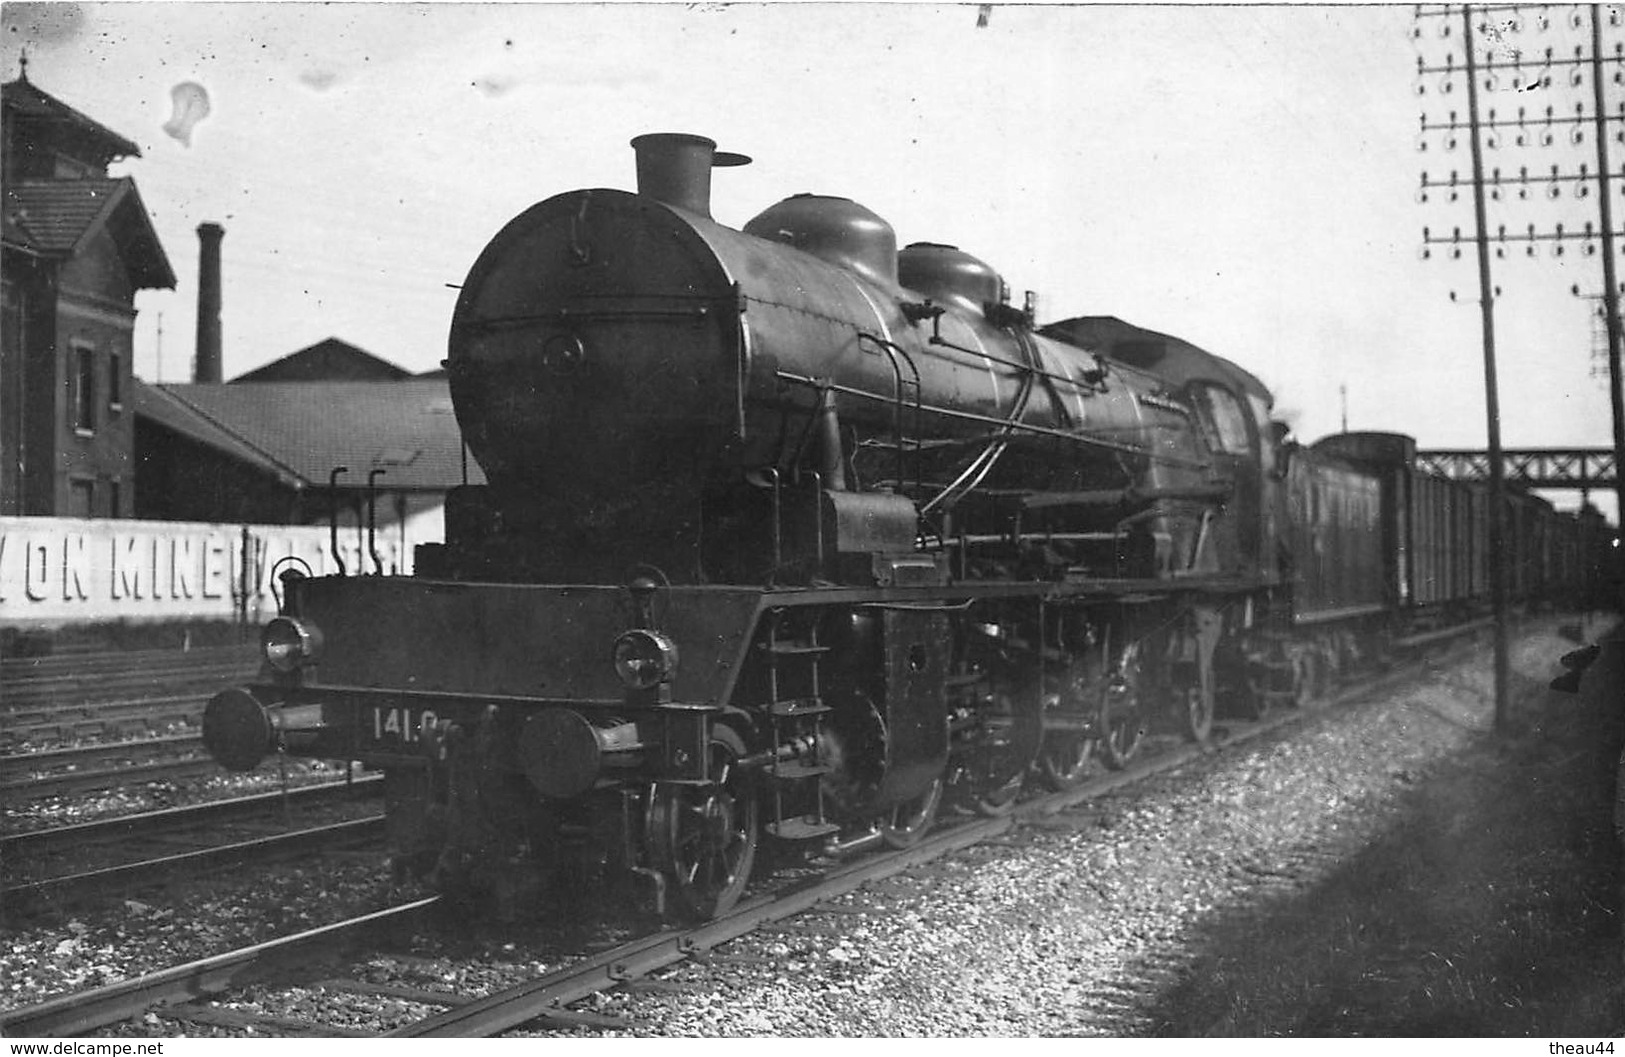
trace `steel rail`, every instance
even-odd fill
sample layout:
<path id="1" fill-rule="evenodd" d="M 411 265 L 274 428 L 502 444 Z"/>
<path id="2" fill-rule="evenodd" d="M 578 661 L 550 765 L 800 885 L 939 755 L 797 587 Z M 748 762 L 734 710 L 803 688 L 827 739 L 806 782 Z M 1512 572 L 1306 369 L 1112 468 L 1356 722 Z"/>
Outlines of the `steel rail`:
<path id="1" fill-rule="evenodd" d="M 0 858 L 8 859 L 27 853 L 36 854 L 58 843 L 80 844 L 115 837 L 123 838 L 172 826 L 224 820 L 235 816 L 256 814 L 267 808 L 310 801 L 324 801 L 353 791 L 360 796 L 375 795 L 384 776 L 377 774 L 366 774 L 358 777 L 193 804 L 173 806 L 152 811 L 112 816 L 107 818 L 4 835 L 0 835 Z"/>
<path id="2" fill-rule="evenodd" d="M 341 840 L 378 838 L 384 834 L 385 817 L 378 815 L 332 823 L 70 874 L 40 879 L 0 889 L 0 911 L 8 916 L 32 904 L 63 897 L 71 891 L 115 884 L 129 884 L 157 877 L 183 868 L 222 864 L 297 852 L 313 847 L 324 847 Z"/>
<path id="3" fill-rule="evenodd" d="M 216 660 L 192 664 L 52 672 L 39 671 L 9 674 L 0 683 L 8 701 L 20 700 L 27 701 L 49 700 L 65 694 L 88 693 L 102 698 L 136 689 L 179 682 L 205 683 L 213 680 L 254 673 L 260 664 L 244 660 Z"/>
<path id="4" fill-rule="evenodd" d="M 41 775 L 0 781 L 0 794 L 10 797 L 23 796 L 36 799 L 46 795 L 97 790 L 111 788 L 130 780 L 157 777 L 190 777 L 221 772 L 221 766 L 210 757 L 186 757 L 95 770 Z"/>
<path id="5" fill-rule="evenodd" d="M 176 648 L 123 651 L 111 650 L 47 654 L 33 657 L 11 656 L 0 658 L 0 683 L 38 675 L 48 676 L 115 670 L 144 670 L 155 667 L 183 669 L 247 660 L 257 662 L 258 652 L 253 643 L 215 646 L 201 646 L 188 650 Z"/>
<path id="6" fill-rule="evenodd" d="M 20 708 L 10 713 L 0 708 L 0 720 L 5 726 L 0 741 L 8 751 L 24 744 L 62 742 L 66 731 L 71 731 L 70 737 L 127 737 L 131 731 L 147 733 L 179 723 L 198 726 L 211 691 L 200 690 L 193 693 L 93 703 Z"/>
<path id="7" fill-rule="evenodd" d="M 0 772 L 36 771 L 67 765 L 75 765 L 127 758 L 136 755 L 150 755 L 178 750 L 189 750 L 201 746 L 201 733 L 180 734 L 120 739 L 70 746 L 38 749 L 0 755 Z"/>
<path id="8" fill-rule="evenodd" d="M 388 925 L 397 927 L 439 902 L 438 895 L 267 942 L 220 954 L 93 990 L 67 995 L 21 1009 L 0 1012 L 0 1033 L 9 1038 L 47 1038 L 74 1035 L 141 1014 L 152 1007 L 180 1000 L 196 999 L 229 990 L 276 960 L 352 940 L 372 929 Z"/>
<path id="9" fill-rule="evenodd" d="M 47 690 L 37 687 L 25 688 L 1 687 L 0 715 L 8 717 L 36 716 L 49 717 L 57 714 L 94 713 L 131 705 L 163 705 L 176 702 L 205 701 L 221 684 L 253 678 L 259 669 L 236 668 L 195 679 L 143 679 L 112 687 L 103 682 L 91 687 L 71 687 Z"/>

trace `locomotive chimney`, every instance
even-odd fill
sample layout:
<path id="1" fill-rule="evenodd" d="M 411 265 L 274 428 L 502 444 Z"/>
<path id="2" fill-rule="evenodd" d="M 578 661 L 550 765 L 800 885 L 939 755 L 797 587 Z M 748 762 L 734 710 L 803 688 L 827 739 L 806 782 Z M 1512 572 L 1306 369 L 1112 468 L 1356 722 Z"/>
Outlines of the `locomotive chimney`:
<path id="1" fill-rule="evenodd" d="M 222 381 L 221 276 L 220 246 L 224 233 L 223 227 L 216 222 L 204 222 L 197 227 L 200 243 L 200 253 L 196 343 L 194 371 L 194 383 L 218 383 Z"/>
<path id="2" fill-rule="evenodd" d="M 709 218 L 709 205 L 712 168 L 746 165 L 750 162 L 749 156 L 717 150 L 715 141 L 703 136 L 681 133 L 652 133 L 638 136 L 630 142 L 636 153 L 637 185 L 639 194 Z"/>

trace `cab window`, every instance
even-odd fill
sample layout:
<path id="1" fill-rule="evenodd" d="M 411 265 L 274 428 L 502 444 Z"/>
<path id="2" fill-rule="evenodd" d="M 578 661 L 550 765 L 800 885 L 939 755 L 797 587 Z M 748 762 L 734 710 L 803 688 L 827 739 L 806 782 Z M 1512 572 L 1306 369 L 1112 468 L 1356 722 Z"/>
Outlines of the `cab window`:
<path id="1" fill-rule="evenodd" d="M 1250 451 L 1249 435 L 1244 410 L 1234 395 L 1227 390 L 1214 385 L 1197 385 L 1192 387 L 1193 398 L 1204 433 L 1211 447 L 1229 453 L 1244 454 Z"/>

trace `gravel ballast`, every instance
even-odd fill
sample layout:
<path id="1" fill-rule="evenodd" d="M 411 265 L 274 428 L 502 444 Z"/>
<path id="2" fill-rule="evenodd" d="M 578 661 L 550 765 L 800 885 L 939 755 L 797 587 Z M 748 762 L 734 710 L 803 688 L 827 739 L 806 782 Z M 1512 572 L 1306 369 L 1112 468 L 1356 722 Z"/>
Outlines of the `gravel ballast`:
<path id="1" fill-rule="evenodd" d="M 1252 743 L 1205 756 L 1179 771 L 1089 802 L 1055 819 L 1024 826 L 1018 838 L 983 846 L 860 892 L 831 928 L 781 928 L 729 944 L 714 963 L 681 965 L 667 976 L 693 987 L 603 994 L 582 1007 L 628 1018 L 638 1034 L 683 1036 L 1144 1035 L 1170 1032 L 1164 1000 L 1195 970 L 1214 919 L 1251 914 L 1267 929 L 1272 909 L 1305 899 L 1403 819 L 1413 800 L 1457 755 L 1487 740 L 1492 700 L 1487 646 L 1361 705 L 1322 713 Z M 9 1006 L 214 952 L 241 938 L 316 924 L 385 900 L 380 871 L 359 865 L 318 877 L 285 868 L 212 893 L 206 916 L 146 902 L 9 936 L 0 963 Z M 466 994 L 511 984 L 551 959 L 512 930 L 471 958 L 468 937 L 424 935 L 408 959 Z M 1574 647 L 1546 621 L 1517 638 L 1512 656 L 1518 715 L 1536 710 L 1559 655 Z M 351 996 L 347 1024 L 384 1030 L 406 1013 L 383 999 Z M 300 1016 L 306 996 L 254 992 L 249 1005 L 270 1014 Z M 161 1020 L 119 1026 L 119 1034 L 211 1034 L 211 1030 Z M 1248 1033 L 1218 1016 L 1211 1024 L 1176 1029 L 1185 1034 Z M 390 955 L 370 962 L 379 981 L 395 977 Z M 284 909 L 268 922 L 266 895 Z"/>

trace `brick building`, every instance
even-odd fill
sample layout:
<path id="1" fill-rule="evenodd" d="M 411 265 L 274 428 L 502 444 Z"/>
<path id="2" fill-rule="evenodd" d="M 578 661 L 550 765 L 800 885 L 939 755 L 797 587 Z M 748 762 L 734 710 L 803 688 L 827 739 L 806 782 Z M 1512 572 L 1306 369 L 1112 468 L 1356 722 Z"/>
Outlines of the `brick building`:
<path id="1" fill-rule="evenodd" d="M 117 159 L 140 156 L 138 146 L 29 83 L 25 70 L 17 80 L 0 85 L 0 157 L 3 161 L 3 258 L 0 262 L 0 515 L 130 517 L 135 512 L 134 415 L 130 407 L 135 292 L 144 289 L 173 289 L 177 281 L 132 179 L 111 177 L 107 167 Z"/>

